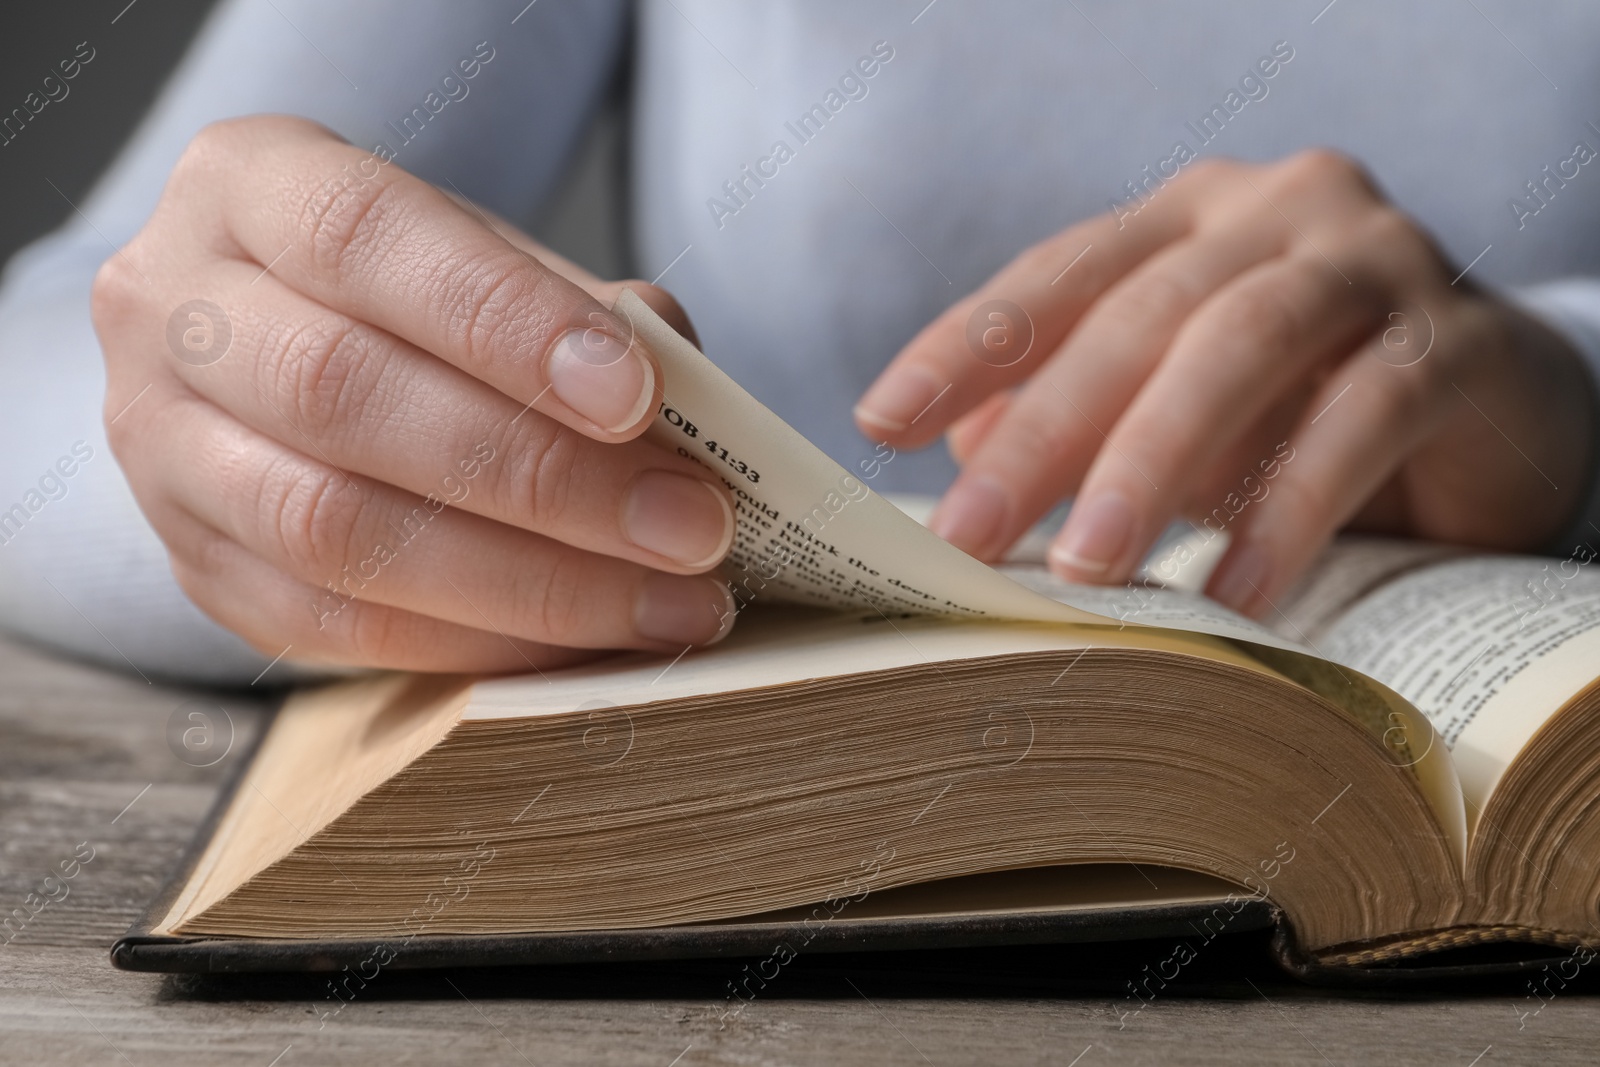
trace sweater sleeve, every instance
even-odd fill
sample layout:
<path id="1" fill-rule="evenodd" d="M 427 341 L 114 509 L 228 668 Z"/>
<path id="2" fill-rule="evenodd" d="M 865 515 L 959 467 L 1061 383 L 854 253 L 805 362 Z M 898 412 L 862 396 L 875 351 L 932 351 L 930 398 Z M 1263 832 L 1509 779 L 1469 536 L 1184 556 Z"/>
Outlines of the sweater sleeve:
<path id="1" fill-rule="evenodd" d="M 165 549 L 143 517 L 106 444 L 101 411 L 105 376 L 89 314 L 89 289 L 98 266 L 144 224 L 181 150 L 203 125 L 223 118 L 263 112 L 298 114 L 323 123 L 361 147 L 388 146 L 397 165 L 514 217 L 523 217 L 551 191 L 619 59 L 628 9 L 624 0 L 525 5 L 523 0 L 396 0 L 330 4 L 316 0 L 226 0 L 215 10 L 131 141 L 62 228 L 14 256 L 0 280 L 0 628 L 47 646 L 124 671 L 196 682 L 251 683 L 271 662 L 195 609 L 170 575 Z M 268 681 L 292 678 L 294 669 L 277 665 Z M 462 78 L 461 60 L 475 63 L 474 77 Z"/>
<path id="2" fill-rule="evenodd" d="M 1526 309 L 1560 332 L 1581 355 L 1588 370 L 1594 412 L 1600 412 L 1600 279 L 1572 277 L 1515 290 L 1510 296 Z M 1566 528 L 1544 547 L 1548 554 L 1591 560 L 1600 552 L 1600 425 L 1593 428 L 1585 487 L 1581 491 L 1581 502 Z"/>

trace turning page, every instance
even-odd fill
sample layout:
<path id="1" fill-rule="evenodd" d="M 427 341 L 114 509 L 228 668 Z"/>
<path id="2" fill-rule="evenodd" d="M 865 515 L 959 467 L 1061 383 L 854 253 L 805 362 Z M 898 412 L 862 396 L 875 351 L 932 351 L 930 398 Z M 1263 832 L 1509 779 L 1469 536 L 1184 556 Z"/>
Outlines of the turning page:
<path id="1" fill-rule="evenodd" d="M 858 462 L 856 472 L 844 469 L 741 388 L 628 290 L 614 306 L 664 364 L 665 393 L 647 437 L 716 471 L 737 498 L 737 532 L 725 570 L 740 607 L 759 601 L 787 602 L 845 610 L 873 610 L 886 614 L 933 614 L 1121 626 L 1128 623 L 1207 634 L 1301 652 L 1308 649 L 1200 597 L 1157 588 L 1102 588 L 1065 583 L 1040 572 L 1023 575 L 1031 589 L 948 544 L 869 487 L 895 451 L 884 445 Z"/>

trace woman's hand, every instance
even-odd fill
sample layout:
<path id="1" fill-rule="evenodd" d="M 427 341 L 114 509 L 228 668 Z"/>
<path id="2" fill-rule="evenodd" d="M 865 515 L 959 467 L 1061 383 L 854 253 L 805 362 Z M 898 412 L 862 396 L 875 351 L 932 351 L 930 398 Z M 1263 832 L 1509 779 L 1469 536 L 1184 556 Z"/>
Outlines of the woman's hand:
<path id="1" fill-rule="evenodd" d="M 1596 422 L 1591 389 L 1577 354 L 1551 330 L 1458 277 L 1416 225 L 1384 201 L 1360 168 L 1334 153 L 1312 150 L 1271 166 L 1200 162 L 1143 201 L 1075 226 L 1029 250 L 919 333 L 865 395 L 855 412 L 862 432 L 897 446 L 920 447 L 945 431 L 962 471 L 931 519 L 934 530 L 979 558 L 995 559 L 1061 498 L 1076 493 L 1075 504 L 1049 555 L 1054 571 L 1088 583 L 1124 581 L 1175 515 L 1233 536 L 1207 591 L 1236 609 L 1260 616 L 1342 526 L 1508 549 L 1531 549 L 1555 534 L 1581 497 Z"/>
<path id="2" fill-rule="evenodd" d="M 657 360 L 608 307 L 621 287 L 603 285 L 471 208 L 303 120 L 258 116 L 205 129 L 182 157 L 150 222 L 95 278 L 92 312 L 108 366 L 106 413 L 110 442 L 145 513 L 168 547 L 176 577 L 196 604 L 268 655 L 356 665 L 459 671 L 525 670 L 575 660 L 573 649 L 634 648 L 675 651 L 718 638 L 731 622 L 731 600 L 723 583 L 701 574 L 720 561 L 733 539 L 732 501 L 711 472 L 639 440 L 661 397 Z M 633 285 L 659 311 L 687 327 L 669 296 Z"/>

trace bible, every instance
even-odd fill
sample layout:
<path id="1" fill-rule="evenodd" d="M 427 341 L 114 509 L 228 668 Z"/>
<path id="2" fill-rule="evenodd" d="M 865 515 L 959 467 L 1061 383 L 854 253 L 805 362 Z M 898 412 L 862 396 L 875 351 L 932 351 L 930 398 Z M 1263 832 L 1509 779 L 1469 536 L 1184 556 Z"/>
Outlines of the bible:
<path id="1" fill-rule="evenodd" d="M 294 694 L 268 728 L 174 881 L 112 953 L 119 967 L 160 970 L 326 969 L 379 955 L 393 966 L 621 959 L 1174 936 L 1191 947 L 1225 931 L 1276 925 L 1279 958 L 1303 977 L 1329 980 L 1522 965 L 1600 943 L 1600 825 L 1589 814 L 1600 798 L 1600 587 L 1588 545 L 1565 561 L 1489 555 L 1437 544 L 1341 538 L 1263 625 L 1232 613 L 1194 592 L 1222 533 L 1207 523 L 1154 552 L 1141 581 L 1116 589 L 1062 583 L 1024 549 L 994 569 L 951 547 L 871 486 L 894 450 L 870 446 L 852 467 L 838 465 L 753 399 L 629 293 L 616 306 L 662 360 L 666 383 L 650 438 L 717 471 L 738 499 L 738 532 L 725 572 L 741 612 L 726 641 L 665 658 L 630 653 L 560 670 L 497 679 L 381 673 Z M 1259 482 L 1294 456 L 1287 446 L 1261 465 Z"/>

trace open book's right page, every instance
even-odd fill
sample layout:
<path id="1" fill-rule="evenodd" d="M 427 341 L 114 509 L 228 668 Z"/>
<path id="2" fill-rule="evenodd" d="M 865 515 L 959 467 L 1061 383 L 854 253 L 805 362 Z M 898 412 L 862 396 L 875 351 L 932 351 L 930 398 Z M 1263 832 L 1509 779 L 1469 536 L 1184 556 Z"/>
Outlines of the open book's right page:
<path id="1" fill-rule="evenodd" d="M 1310 576 L 1283 603 L 1285 628 L 1309 641 L 1320 654 L 1389 685 L 1428 715 L 1453 754 L 1471 817 L 1481 808 L 1511 762 L 1547 720 L 1600 676 L 1600 572 L 1593 547 L 1582 546 L 1566 560 L 1473 554 L 1458 548 L 1413 542 L 1346 537 L 1333 546 Z"/>

